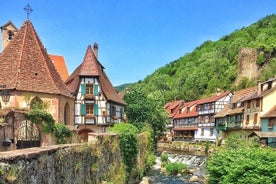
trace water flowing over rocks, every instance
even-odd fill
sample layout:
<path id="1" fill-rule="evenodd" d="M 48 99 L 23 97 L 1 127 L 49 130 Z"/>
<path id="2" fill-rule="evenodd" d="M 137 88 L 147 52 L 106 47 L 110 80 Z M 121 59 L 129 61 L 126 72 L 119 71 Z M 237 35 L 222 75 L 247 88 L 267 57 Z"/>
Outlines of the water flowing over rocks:
<path id="1" fill-rule="evenodd" d="M 206 156 L 189 155 L 178 153 L 168 153 L 168 158 L 169 162 L 173 163 L 175 162 L 182 163 L 188 166 L 189 173 L 187 175 L 167 176 L 162 170 L 164 169 L 160 166 L 162 165 L 161 158 L 160 156 L 157 156 L 156 160 L 156 164 L 154 165 L 146 178 L 148 179 L 149 183 L 160 184 L 201 184 L 205 183 L 203 181 L 206 174 L 205 168 L 205 164 L 207 159 Z"/>

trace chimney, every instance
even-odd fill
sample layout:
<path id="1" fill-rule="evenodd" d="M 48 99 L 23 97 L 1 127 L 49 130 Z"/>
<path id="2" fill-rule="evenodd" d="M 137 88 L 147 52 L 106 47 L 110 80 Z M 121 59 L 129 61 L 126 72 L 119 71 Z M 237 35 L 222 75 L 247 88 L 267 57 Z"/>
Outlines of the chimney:
<path id="1" fill-rule="evenodd" d="M 94 52 L 94 54 L 98 60 L 98 45 L 95 41 L 93 48 Z"/>
<path id="2" fill-rule="evenodd" d="M 261 82 L 262 81 L 258 80 L 258 84 L 257 91 L 258 96 L 261 95 L 262 91 L 263 91 L 262 87 L 263 87 Z"/>

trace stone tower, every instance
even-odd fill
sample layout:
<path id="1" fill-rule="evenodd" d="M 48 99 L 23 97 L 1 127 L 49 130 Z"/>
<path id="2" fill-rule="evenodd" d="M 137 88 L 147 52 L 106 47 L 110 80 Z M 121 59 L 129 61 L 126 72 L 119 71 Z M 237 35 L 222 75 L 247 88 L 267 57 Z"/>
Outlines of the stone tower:
<path id="1" fill-rule="evenodd" d="M 258 53 L 257 49 L 251 48 L 241 48 L 238 54 L 238 74 L 235 85 L 236 84 L 237 86 L 241 80 L 245 77 L 249 79 L 254 79 L 258 77 L 259 73 L 259 69 L 257 63 L 257 58 L 259 53 Z"/>
<path id="2" fill-rule="evenodd" d="M 4 50 L 9 43 L 13 38 L 15 34 L 16 34 L 18 30 L 10 20 L 9 22 L 2 26 L 1 25 L 2 41 L 2 50 Z"/>

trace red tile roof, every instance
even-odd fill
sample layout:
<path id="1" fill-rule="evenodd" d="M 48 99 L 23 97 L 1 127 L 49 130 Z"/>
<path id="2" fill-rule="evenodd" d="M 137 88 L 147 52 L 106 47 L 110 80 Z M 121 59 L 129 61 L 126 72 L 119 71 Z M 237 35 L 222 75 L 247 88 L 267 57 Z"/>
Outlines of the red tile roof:
<path id="1" fill-rule="evenodd" d="M 236 103 L 240 102 L 244 100 L 250 96 L 252 96 L 256 91 L 257 93 L 257 86 L 253 87 L 244 89 L 234 92 L 232 99 L 232 103 Z"/>
<path id="2" fill-rule="evenodd" d="M 181 107 L 182 110 L 180 114 L 178 112 L 174 117 L 175 119 L 179 119 L 183 118 L 194 117 L 198 116 L 198 112 L 196 110 L 196 106 L 198 102 L 199 104 L 200 100 L 196 100 L 196 101 L 187 102 L 184 104 L 185 105 Z M 187 111 L 187 108 L 190 108 L 190 111 Z"/>
<path id="3" fill-rule="evenodd" d="M 210 97 L 202 99 L 201 100 L 198 104 L 204 104 L 214 102 L 228 95 L 229 94 L 231 93 L 229 92 L 223 92 L 215 94 Z"/>
<path id="4" fill-rule="evenodd" d="M 6 89 L 12 89 L 24 91 L 39 92 L 43 93 L 56 94 L 60 94 L 66 96 L 72 97 L 68 89 L 65 85 L 55 68 L 35 30 L 30 20 L 26 20 L 14 38 L 0 55 L 0 66 L 1 70 L 0 75 L 0 85 L 6 85 Z"/>
<path id="5" fill-rule="evenodd" d="M 104 71 L 104 68 L 98 60 L 95 55 L 90 45 L 89 45 L 86 51 L 83 63 L 78 66 L 75 70 L 69 77 L 65 82 L 68 87 L 72 93 L 77 93 L 80 82 L 80 78 L 83 77 L 97 77 L 99 80 L 99 84 L 103 93 L 107 99 L 108 101 L 112 101 L 118 103 L 122 105 L 125 105 L 125 103 L 120 95 L 118 95 L 118 94 Z"/>
<path id="6" fill-rule="evenodd" d="M 176 101 L 168 102 L 165 106 L 165 108 L 169 115 L 168 114 L 169 118 L 173 118 L 175 115 L 176 114 L 177 114 L 179 107 L 185 102 L 182 100 L 174 100 Z"/>
<path id="7" fill-rule="evenodd" d="M 63 81 L 66 81 L 69 76 L 69 75 L 65 61 L 63 56 L 54 55 L 50 54 L 48 54 L 54 65 L 56 69 L 61 77 Z"/>

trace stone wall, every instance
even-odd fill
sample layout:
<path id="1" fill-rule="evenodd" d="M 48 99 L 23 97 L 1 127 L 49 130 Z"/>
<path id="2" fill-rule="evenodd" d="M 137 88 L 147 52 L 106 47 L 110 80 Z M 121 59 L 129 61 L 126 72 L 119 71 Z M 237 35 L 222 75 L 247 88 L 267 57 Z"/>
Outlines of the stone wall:
<path id="1" fill-rule="evenodd" d="M 44 184 L 86 183 L 86 184 L 95 183 L 102 183 L 103 181 L 119 183 L 124 183 L 126 175 L 120 152 L 119 143 L 119 136 L 112 134 L 103 134 L 96 137 L 96 141 L 84 144 L 77 144 L 57 145 L 45 147 L 41 147 L 4 152 L 0 152 L 0 183 Z"/>

